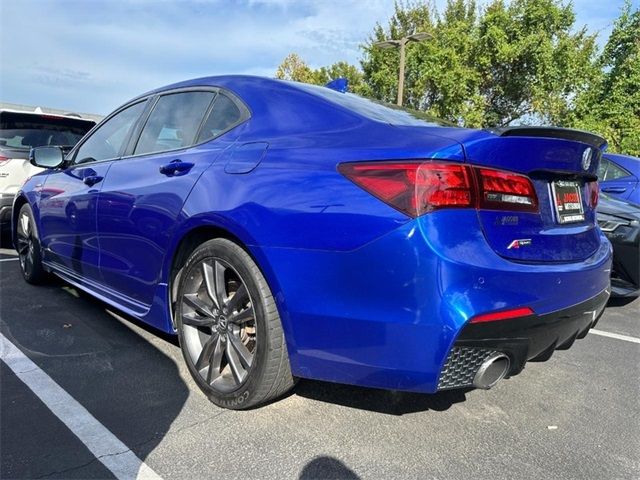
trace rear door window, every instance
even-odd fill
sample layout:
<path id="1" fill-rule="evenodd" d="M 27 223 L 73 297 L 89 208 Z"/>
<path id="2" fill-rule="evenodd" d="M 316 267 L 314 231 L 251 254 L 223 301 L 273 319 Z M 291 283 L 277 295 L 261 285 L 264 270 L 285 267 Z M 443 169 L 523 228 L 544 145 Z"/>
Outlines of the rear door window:
<path id="1" fill-rule="evenodd" d="M 613 162 L 609 162 L 609 165 L 606 171 L 604 178 L 606 180 L 613 180 L 621 178 L 627 177 L 631 174 L 624 169 Z"/>
<path id="2" fill-rule="evenodd" d="M 205 92 L 192 91 L 163 95 L 156 103 L 141 133 L 133 154 L 138 155 L 178 149 L 187 147 L 195 143 L 196 137 L 204 116 L 215 96 L 214 92 Z"/>
<path id="3" fill-rule="evenodd" d="M 597 174 L 599 181 L 609 181 L 627 177 L 631 175 L 628 171 L 618 165 L 607 158 L 603 157 L 600 162 Z"/>

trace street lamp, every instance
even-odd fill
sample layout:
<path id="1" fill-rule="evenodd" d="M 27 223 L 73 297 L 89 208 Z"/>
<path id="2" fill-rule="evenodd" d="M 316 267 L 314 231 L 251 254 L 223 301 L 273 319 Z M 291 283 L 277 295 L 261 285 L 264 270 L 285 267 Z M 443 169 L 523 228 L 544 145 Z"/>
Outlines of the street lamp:
<path id="1" fill-rule="evenodd" d="M 400 52 L 399 72 L 398 83 L 397 105 L 402 106 L 403 98 L 404 79 L 405 61 L 405 47 L 408 42 L 419 42 L 434 37 L 428 33 L 420 32 L 402 38 L 398 40 L 387 40 L 373 43 L 372 46 L 376 46 L 384 49 L 399 48 Z"/>

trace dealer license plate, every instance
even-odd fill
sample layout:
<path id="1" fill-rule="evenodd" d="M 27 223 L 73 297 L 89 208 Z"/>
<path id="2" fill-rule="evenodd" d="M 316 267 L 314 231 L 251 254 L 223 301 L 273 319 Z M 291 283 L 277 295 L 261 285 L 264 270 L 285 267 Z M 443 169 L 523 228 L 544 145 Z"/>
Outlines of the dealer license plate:
<path id="1" fill-rule="evenodd" d="M 580 182 L 570 181 L 557 181 L 552 183 L 552 190 L 556 215 L 559 224 L 564 224 L 584 221 L 585 217 L 582 202 Z"/>

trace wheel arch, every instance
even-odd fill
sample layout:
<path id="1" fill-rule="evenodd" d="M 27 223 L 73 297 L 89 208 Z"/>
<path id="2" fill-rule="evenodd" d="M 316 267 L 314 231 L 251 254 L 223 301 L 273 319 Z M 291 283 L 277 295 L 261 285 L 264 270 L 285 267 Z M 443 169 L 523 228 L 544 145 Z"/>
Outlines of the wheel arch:
<path id="1" fill-rule="evenodd" d="M 216 238 L 225 238 L 239 245 L 253 260 L 264 277 L 273 295 L 280 317 L 290 356 L 294 347 L 291 333 L 290 321 L 283 295 L 275 273 L 267 261 L 260 248 L 252 241 L 252 237 L 240 227 L 234 225 L 228 222 L 216 222 L 209 219 L 206 221 L 190 222 L 189 226 L 182 227 L 172 243 L 173 247 L 166 263 L 167 295 L 169 310 L 169 322 L 175 329 L 173 314 L 179 276 L 183 267 L 192 252 L 200 245 L 206 241 Z"/>
<path id="2" fill-rule="evenodd" d="M 21 193 L 16 196 L 12 207 L 11 224 L 11 238 L 14 248 L 17 248 L 16 230 L 18 215 L 22 206 L 29 203 L 25 195 Z"/>

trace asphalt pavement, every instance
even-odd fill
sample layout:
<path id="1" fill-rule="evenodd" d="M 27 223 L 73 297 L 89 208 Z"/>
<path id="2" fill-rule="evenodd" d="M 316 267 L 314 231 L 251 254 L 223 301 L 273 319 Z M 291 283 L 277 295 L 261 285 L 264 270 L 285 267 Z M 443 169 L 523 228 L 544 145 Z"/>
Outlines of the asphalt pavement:
<path id="1" fill-rule="evenodd" d="M 614 338 L 592 333 L 566 351 L 559 351 L 546 363 L 529 363 L 520 375 L 501 382 L 490 391 L 467 390 L 424 395 L 369 389 L 302 380 L 289 396 L 262 408 L 240 412 L 223 410 L 208 402 L 190 378 L 175 339 L 147 328 L 58 280 L 40 288 L 23 283 L 14 251 L 0 250 L 0 333 L 46 374 L 154 473 L 163 479 L 304 478 L 356 479 L 360 478 L 479 479 L 640 479 L 640 301 L 611 303 L 596 330 L 618 335 Z M 4 362 L 0 361 L 0 478 L 115 478 L 86 443 L 88 431 L 72 431 Z"/>

